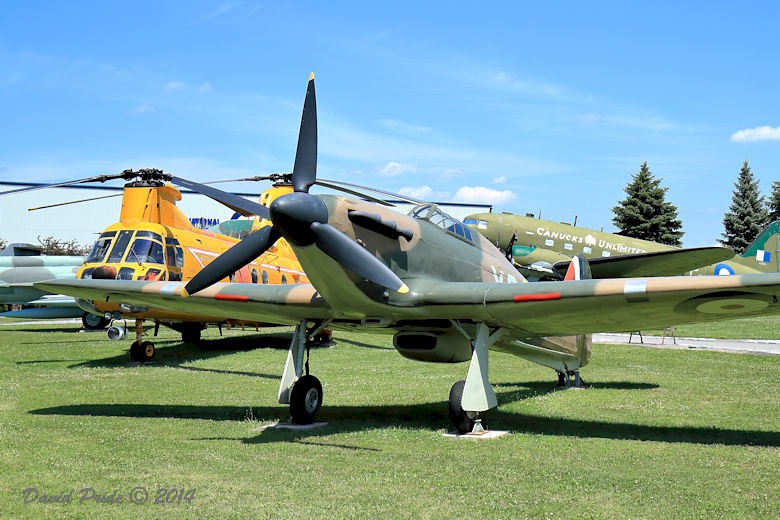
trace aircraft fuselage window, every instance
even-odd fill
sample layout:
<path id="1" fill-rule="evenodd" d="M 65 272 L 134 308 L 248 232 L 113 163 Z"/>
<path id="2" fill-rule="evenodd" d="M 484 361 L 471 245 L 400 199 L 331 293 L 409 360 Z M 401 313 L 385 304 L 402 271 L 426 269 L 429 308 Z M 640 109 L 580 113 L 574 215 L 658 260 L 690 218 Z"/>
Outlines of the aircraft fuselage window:
<path id="1" fill-rule="evenodd" d="M 608 251 L 602 251 L 602 257 L 607 257 L 611 256 L 611 253 Z"/>
<path id="2" fill-rule="evenodd" d="M 545 246 L 551 247 L 554 246 L 554 240 L 550 239 L 546 239 L 545 242 Z"/>
<path id="3" fill-rule="evenodd" d="M 110 253 L 107 262 L 110 263 L 119 263 L 123 257 L 126 249 L 131 239 L 133 232 L 132 230 L 124 230 L 119 232 L 118 236 Z"/>
<path id="4" fill-rule="evenodd" d="M 569 243 L 564 243 L 564 249 L 569 250 L 573 250 L 573 244 Z"/>
<path id="5" fill-rule="evenodd" d="M 592 252 L 592 248 L 588 246 L 584 246 L 586 247 L 583 247 L 583 252 L 586 254 L 591 254 Z"/>
<path id="6" fill-rule="evenodd" d="M 261 279 L 263 284 L 268 284 L 269 282 L 269 277 L 267 271 L 263 270 L 262 273 Z"/>

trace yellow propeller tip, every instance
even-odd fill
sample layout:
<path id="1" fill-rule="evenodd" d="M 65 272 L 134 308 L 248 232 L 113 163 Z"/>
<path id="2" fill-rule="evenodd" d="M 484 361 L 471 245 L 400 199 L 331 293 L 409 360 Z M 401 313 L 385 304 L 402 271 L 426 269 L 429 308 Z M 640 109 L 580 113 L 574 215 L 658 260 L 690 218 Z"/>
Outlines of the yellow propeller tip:
<path id="1" fill-rule="evenodd" d="M 407 285 L 406 284 L 402 284 L 402 286 L 396 291 L 401 294 L 405 294 L 409 292 L 409 289 Z"/>
<path id="2" fill-rule="evenodd" d="M 309 77 L 309 81 L 315 80 L 314 79 L 314 72 L 311 72 Z"/>
<path id="3" fill-rule="evenodd" d="M 179 296 L 185 298 L 190 296 L 191 295 L 187 292 L 185 287 L 183 286 L 182 286 L 179 292 Z"/>

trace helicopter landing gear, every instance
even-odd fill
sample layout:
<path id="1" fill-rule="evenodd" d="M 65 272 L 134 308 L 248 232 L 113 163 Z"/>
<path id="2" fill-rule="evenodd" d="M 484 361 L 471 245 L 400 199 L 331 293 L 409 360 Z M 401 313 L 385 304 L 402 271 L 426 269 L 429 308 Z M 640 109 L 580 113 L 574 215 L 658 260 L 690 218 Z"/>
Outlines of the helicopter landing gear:
<path id="1" fill-rule="evenodd" d="M 103 316 L 86 312 L 82 316 L 82 322 L 84 330 L 100 330 L 104 329 L 108 325 L 111 320 L 107 319 Z"/>
<path id="2" fill-rule="evenodd" d="M 150 362 L 154 356 L 156 351 L 155 346 L 151 341 L 143 341 L 144 332 L 143 325 L 144 320 L 140 319 L 136 319 L 135 326 L 136 340 L 131 344 L 130 351 L 130 358 L 138 362 Z"/>

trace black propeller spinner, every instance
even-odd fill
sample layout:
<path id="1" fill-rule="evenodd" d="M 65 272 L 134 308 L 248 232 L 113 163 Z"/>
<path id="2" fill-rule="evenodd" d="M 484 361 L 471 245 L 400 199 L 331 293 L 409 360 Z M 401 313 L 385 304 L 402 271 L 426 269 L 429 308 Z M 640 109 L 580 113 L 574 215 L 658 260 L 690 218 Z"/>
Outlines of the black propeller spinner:
<path id="1" fill-rule="evenodd" d="M 382 262 L 355 241 L 328 223 L 328 209 L 319 197 L 309 194 L 310 187 L 317 182 L 316 174 L 317 160 L 317 118 L 314 76 L 311 73 L 305 98 L 293 171 L 291 177 L 294 192 L 275 199 L 269 208 L 214 188 L 175 177 L 171 181 L 208 196 L 245 215 L 253 214 L 270 219 L 273 225 L 261 229 L 250 235 L 215 259 L 186 284 L 183 293 L 193 294 L 221 280 L 266 251 L 282 236 L 296 246 L 316 245 L 319 249 L 349 270 L 378 285 L 403 293 L 408 292 L 408 287 Z"/>

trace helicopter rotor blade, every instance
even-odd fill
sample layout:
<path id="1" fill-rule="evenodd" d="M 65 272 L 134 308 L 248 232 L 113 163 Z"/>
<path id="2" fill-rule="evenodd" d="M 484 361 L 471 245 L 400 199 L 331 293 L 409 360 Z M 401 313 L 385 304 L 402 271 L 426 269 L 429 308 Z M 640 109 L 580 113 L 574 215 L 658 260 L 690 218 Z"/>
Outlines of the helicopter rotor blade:
<path id="1" fill-rule="evenodd" d="M 270 248 L 281 236 L 277 229 L 272 226 L 266 226 L 249 235 L 216 258 L 199 272 L 185 285 L 184 290 L 185 294 L 193 294 L 211 285 L 228 276 L 249 263 Z"/>
<path id="2" fill-rule="evenodd" d="M 310 73 L 304 104 L 292 176 L 294 191 L 308 193 L 310 186 L 316 182 L 317 154 L 317 113 L 314 74 Z"/>
<path id="3" fill-rule="evenodd" d="M 348 191 L 347 187 L 354 188 L 357 190 L 364 190 L 382 194 L 397 200 L 413 204 L 424 204 L 428 202 L 408 196 L 379 189 L 347 182 L 329 179 L 317 179 L 316 184 L 332 188 L 333 189 L 343 191 L 363 197 L 371 200 L 371 198 L 357 191 Z M 382 202 L 388 204 L 387 200 Z"/>
<path id="4" fill-rule="evenodd" d="M 10 195 L 10 194 L 26 192 L 49 188 L 67 186 L 95 182 L 104 182 L 122 177 L 122 174 L 117 174 L 115 175 L 102 175 L 86 178 L 55 183 L 32 186 L 10 190 L 4 192 L 0 192 L 0 196 Z"/>
<path id="5" fill-rule="evenodd" d="M 54 204 L 47 205 L 38 207 L 28 208 L 28 211 L 33 211 L 67 205 L 75 204 L 97 200 L 109 198 L 121 197 L 125 194 L 119 192 L 119 194 L 115 194 L 84 199 Z"/>
<path id="6" fill-rule="evenodd" d="M 269 213 L 268 208 L 262 205 L 248 200 L 238 195 L 233 194 L 202 184 L 175 176 L 171 176 L 171 182 L 178 185 L 207 196 L 244 216 L 256 215 L 262 218 L 269 219 Z"/>

